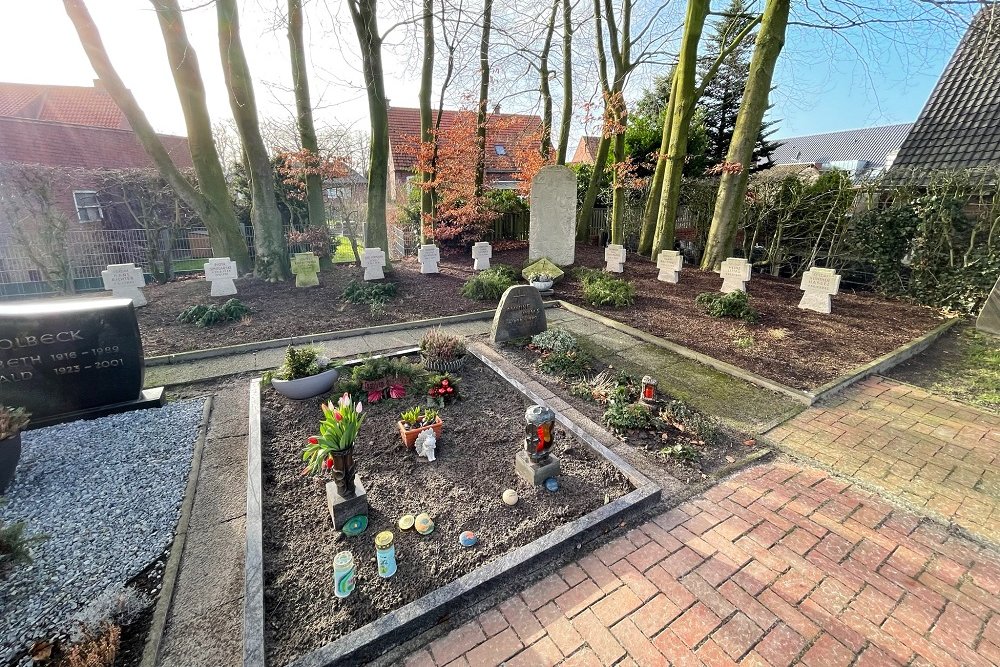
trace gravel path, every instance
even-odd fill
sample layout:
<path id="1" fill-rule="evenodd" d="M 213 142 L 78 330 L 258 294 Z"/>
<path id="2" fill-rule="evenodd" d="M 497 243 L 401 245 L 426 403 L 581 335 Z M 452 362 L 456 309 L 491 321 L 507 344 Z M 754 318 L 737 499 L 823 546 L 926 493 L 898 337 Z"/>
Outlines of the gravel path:
<path id="1" fill-rule="evenodd" d="M 26 432 L 23 438 L 24 450 L 0 517 L 6 522 L 27 520 L 29 532 L 48 536 L 33 547 L 34 562 L 29 566 L 17 566 L 0 584 L 0 664 L 5 664 L 34 639 L 70 629 L 77 618 L 93 615 L 87 604 L 116 594 L 170 545 L 179 513 L 204 402 L 198 399 L 174 402 L 162 408 L 126 413 L 89 421 L 80 421 Z"/>

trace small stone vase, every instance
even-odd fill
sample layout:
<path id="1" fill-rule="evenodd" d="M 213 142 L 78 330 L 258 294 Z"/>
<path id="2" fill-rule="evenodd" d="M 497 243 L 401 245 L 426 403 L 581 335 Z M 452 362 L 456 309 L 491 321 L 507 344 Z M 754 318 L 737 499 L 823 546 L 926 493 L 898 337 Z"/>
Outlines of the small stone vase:
<path id="1" fill-rule="evenodd" d="M 333 461 L 332 469 L 333 479 L 339 492 L 342 497 L 352 497 L 355 493 L 355 483 L 356 467 L 353 455 L 353 445 L 342 451 L 331 453 Z"/>

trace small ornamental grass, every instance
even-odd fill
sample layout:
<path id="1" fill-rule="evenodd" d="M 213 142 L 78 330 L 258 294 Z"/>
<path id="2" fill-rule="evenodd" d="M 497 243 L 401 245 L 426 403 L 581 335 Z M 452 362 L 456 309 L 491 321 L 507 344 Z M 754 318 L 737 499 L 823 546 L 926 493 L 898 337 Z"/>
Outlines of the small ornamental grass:
<path id="1" fill-rule="evenodd" d="M 631 305 L 635 302 L 636 288 L 626 280 L 614 277 L 602 271 L 582 267 L 576 270 L 576 275 L 581 282 L 583 298 L 589 304 L 595 306 L 603 306 L 622 307 Z"/>
<path id="2" fill-rule="evenodd" d="M 497 264 L 476 274 L 467 280 L 461 289 L 461 295 L 469 299 L 484 301 L 497 301 L 509 287 L 513 286 L 517 280 L 517 273 L 512 267 L 501 264 Z"/>
<path id="3" fill-rule="evenodd" d="M 236 322 L 242 321 L 252 313 L 250 308 L 237 299 L 230 299 L 221 306 L 200 304 L 189 307 L 178 315 L 177 320 L 182 323 L 193 324 L 199 327 L 207 327 L 231 321 Z"/>
<path id="4" fill-rule="evenodd" d="M 331 469 L 333 465 L 333 454 L 343 452 L 352 447 L 365 417 L 361 402 L 354 403 L 350 396 L 345 392 L 335 405 L 331 400 L 321 405 L 324 417 L 319 424 L 319 435 L 308 437 L 308 444 L 303 453 L 303 460 L 307 463 L 304 473 L 312 474 Z"/>
<path id="5" fill-rule="evenodd" d="M 429 361 L 440 361 L 444 362 L 453 361 L 465 356 L 467 352 L 466 346 L 461 338 L 446 333 L 440 327 L 426 333 L 421 340 L 419 346 L 422 355 Z"/>
<path id="6" fill-rule="evenodd" d="M 751 324 L 759 322 L 759 312 L 751 306 L 748 295 L 741 291 L 736 291 L 726 294 L 718 292 L 707 292 L 700 294 L 696 297 L 696 304 L 704 310 L 710 316 L 719 318 L 726 317 L 738 319 Z"/>

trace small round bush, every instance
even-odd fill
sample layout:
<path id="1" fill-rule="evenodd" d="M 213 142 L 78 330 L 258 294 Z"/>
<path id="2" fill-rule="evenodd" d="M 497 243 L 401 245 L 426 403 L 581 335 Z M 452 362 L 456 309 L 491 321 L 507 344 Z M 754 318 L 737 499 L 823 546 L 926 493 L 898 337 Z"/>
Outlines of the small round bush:
<path id="1" fill-rule="evenodd" d="M 578 350 L 579 346 L 577 340 L 573 335 L 566 331 L 561 329 L 550 329 L 535 335 L 531 338 L 531 345 L 543 352 L 566 352 Z"/>
<path id="2" fill-rule="evenodd" d="M 748 323 L 756 323 L 759 319 L 759 312 L 750 305 L 748 295 L 740 290 L 725 294 L 714 292 L 706 292 L 696 296 L 696 305 L 704 309 L 707 314 L 713 317 L 728 317 L 742 320 Z"/>
<path id="3" fill-rule="evenodd" d="M 517 275 L 513 268 L 502 264 L 498 264 L 480 272 L 471 277 L 462 287 L 461 294 L 466 298 L 483 301 L 498 301 L 504 292 L 516 282 Z"/>

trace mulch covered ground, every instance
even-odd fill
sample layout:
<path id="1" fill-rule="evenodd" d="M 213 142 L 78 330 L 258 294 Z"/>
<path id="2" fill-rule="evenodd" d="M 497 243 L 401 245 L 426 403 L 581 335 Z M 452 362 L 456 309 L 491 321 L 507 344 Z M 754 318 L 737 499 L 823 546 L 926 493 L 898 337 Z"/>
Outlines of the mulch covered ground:
<path id="1" fill-rule="evenodd" d="M 514 454 L 523 446 L 525 409 L 533 404 L 480 362 L 470 358 L 460 372 L 463 400 L 442 408 L 443 430 L 433 463 L 404 448 L 396 424 L 399 412 L 423 401 L 423 396 L 365 404 L 366 417 L 355 446 L 355 457 L 370 503 L 368 531 L 350 538 L 335 530 L 326 506 L 325 479 L 303 477 L 301 452 L 308 436 L 314 434 L 321 415 L 319 400 L 291 401 L 267 389 L 263 403 L 263 533 L 268 664 L 286 664 L 293 658 L 330 642 L 525 544 L 626 494 L 633 489 L 618 470 L 558 427 L 553 451 L 561 460 L 560 488 L 555 494 L 522 481 L 514 471 Z M 350 549 L 357 565 L 358 586 L 346 600 L 334 597 L 332 572 L 334 554 Z M 373 537 L 382 530 L 391 530 L 395 537 L 398 572 L 388 580 L 377 575 Z M 396 528 L 400 515 L 428 512 L 435 522 L 434 532 L 426 536 Z M 463 530 L 475 530 L 481 541 L 473 548 L 462 547 L 457 540 Z M 500 499 L 506 488 L 515 488 L 521 500 L 511 508 Z"/>
<path id="2" fill-rule="evenodd" d="M 899 301 L 887 300 L 869 293 L 845 291 L 833 298 L 833 314 L 824 315 L 798 309 L 798 281 L 755 274 L 747 286 L 753 306 L 761 312 L 760 322 L 754 325 L 706 316 L 694 303 L 698 293 L 718 290 L 722 281 L 716 274 L 686 267 L 677 286 L 657 281 L 655 264 L 631 254 L 622 275 L 636 286 L 638 298 L 633 306 L 621 309 L 588 307 L 582 300 L 578 282 L 569 275 L 556 286 L 556 296 L 711 356 L 799 389 L 812 389 L 881 356 L 933 328 L 940 321 L 936 311 Z M 208 296 L 209 284 L 199 279 L 145 288 L 150 304 L 138 312 L 145 354 L 150 356 L 211 347 L 456 314 L 492 308 L 496 304 L 466 300 L 458 292 L 472 272 L 472 260 L 468 253 L 442 251 L 441 274 L 423 276 L 414 257 L 395 264 L 391 277 L 400 290 L 381 320 L 373 320 L 368 306 L 347 303 L 340 295 L 351 280 L 361 280 L 362 268 L 339 264 L 332 272 L 321 274 L 319 288 L 297 289 L 292 283 L 276 284 L 238 280 L 239 298 L 254 311 L 249 321 L 206 328 L 176 322 L 176 316 L 190 304 L 226 301 Z M 577 264 L 603 268 L 603 249 L 592 246 L 577 246 Z M 494 261 L 522 267 L 527 253 L 525 249 L 494 251 Z"/>

